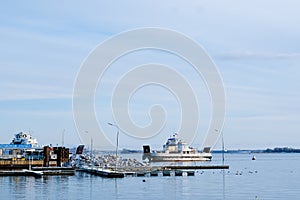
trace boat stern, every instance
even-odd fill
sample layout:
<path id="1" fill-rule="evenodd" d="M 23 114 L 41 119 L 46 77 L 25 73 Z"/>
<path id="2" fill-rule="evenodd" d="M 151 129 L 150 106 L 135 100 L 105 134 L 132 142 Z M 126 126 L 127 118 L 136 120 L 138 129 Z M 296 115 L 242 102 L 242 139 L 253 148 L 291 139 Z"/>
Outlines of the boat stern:
<path id="1" fill-rule="evenodd" d="M 151 153 L 150 145 L 143 145 L 143 155 L 142 160 L 144 160 L 149 159 L 150 161 Z"/>

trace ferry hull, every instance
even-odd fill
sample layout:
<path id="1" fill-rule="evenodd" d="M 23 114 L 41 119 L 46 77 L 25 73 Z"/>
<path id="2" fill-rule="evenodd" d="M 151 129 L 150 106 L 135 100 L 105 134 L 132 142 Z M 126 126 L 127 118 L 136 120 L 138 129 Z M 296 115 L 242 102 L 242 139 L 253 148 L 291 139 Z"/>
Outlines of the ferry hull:
<path id="1" fill-rule="evenodd" d="M 172 154 L 158 153 L 148 153 L 143 154 L 143 160 L 149 159 L 149 162 L 189 162 L 206 161 L 211 161 L 212 157 L 210 153 L 206 153 L 194 155 L 173 154 Z"/>

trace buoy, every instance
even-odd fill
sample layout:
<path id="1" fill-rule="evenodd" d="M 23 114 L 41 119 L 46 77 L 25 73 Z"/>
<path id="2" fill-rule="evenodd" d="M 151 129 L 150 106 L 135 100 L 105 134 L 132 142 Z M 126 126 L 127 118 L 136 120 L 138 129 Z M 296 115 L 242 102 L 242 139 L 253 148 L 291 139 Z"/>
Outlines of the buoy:
<path id="1" fill-rule="evenodd" d="M 256 157 L 254 156 L 253 155 L 252 160 L 256 160 Z"/>
<path id="2" fill-rule="evenodd" d="M 142 182 L 146 182 L 145 178 L 144 180 L 143 178 Z"/>

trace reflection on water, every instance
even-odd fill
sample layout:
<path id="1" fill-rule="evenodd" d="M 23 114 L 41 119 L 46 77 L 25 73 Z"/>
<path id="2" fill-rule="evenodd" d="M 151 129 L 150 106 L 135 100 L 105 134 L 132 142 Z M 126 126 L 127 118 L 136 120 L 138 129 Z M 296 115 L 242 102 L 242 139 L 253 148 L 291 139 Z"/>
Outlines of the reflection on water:
<path id="1" fill-rule="evenodd" d="M 230 170 L 201 170 L 196 172 L 195 176 L 187 177 L 189 176 L 178 177 L 174 176 L 168 177 L 128 177 L 121 179 L 113 179 L 103 178 L 79 172 L 74 176 L 46 176 L 41 178 L 27 177 L 0 177 L 0 199 L 167 199 L 256 199 L 295 199 L 299 199 L 300 193 L 298 188 L 300 177 L 300 173 L 298 167 L 300 164 L 300 154 L 263 154 L 257 155 L 257 160 L 251 161 L 251 155 L 245 154 L 233 154 L 226 156 L 226 163 L 230 165 Z M 221 157 L 215 154 L 213 164 L 221 163 Z"/>
<path id="2" fill-rule="evenodd" d="M 118 183 L 116 178 L 115 181 L 115 199 L 118 199 Z"/>
<path id="3" fill-rule="evenodd" d="M 226 195 L 225 190 L 225 173 L 226 173 L 224 169 L 222 169 L 222 178 L 223 182 L 222 180 L 223 185 L 222 183 L 223 188 L 222 186 L 223 191 L 222 189 L 223 195 L 223 199 L 226 199 L 226 197 L 225 193 Z"/>

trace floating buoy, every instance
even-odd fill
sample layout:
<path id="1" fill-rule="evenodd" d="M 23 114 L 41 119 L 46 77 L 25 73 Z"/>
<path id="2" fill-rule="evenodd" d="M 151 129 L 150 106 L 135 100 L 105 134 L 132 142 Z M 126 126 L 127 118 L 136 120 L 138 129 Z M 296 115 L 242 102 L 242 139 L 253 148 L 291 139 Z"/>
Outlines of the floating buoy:
<path id="1" fill-rule="evenodd" d="M 253 155 L 252 160 L 256 160 L 256 157 L 254 156 Z"/>

